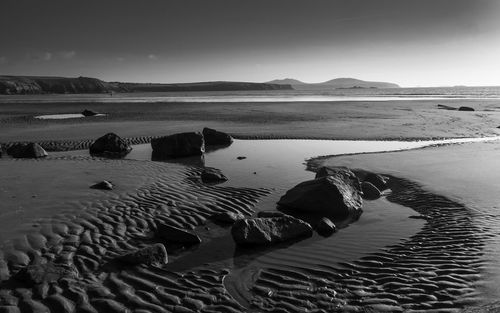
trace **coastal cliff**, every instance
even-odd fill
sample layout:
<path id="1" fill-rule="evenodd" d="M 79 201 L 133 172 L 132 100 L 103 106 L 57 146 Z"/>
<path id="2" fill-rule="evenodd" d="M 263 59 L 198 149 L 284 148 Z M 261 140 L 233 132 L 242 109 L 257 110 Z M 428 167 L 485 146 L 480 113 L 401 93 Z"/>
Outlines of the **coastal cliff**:
<path id="1" fill-rule="evenodd" d="M 81 77 L 75 78 L 53 77 L 19 76 L 0 76 L 0 94 L 14 95 L 17 94 L 66 94 L 89 93 L 131 92 L 165 92 L 188 91 L 227 91 L 250 90 L 289 90 L 294 89 L 289 85 L 262 83 L 232 82 L 209 82 L 193 83 L 171 84 L 132 83 L 110 82 L 106 82 L 95 78 Z"/>

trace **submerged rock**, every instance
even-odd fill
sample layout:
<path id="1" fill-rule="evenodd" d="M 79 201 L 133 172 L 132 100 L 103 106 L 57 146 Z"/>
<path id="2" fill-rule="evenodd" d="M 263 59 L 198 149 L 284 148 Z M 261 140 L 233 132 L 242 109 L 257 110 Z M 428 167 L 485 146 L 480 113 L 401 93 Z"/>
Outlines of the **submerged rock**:
<path id="1" fill-rule="evenodd" d="M 458 111 L 475 111 L 475 109 L 470 107 L 464 106 L 460 106 L 462 107 L 459 107 Z"/>
<path id="2" fill-rule="evenodd" d="M 35 143 L 18 143 L 20 144 L 15 144 L 8 148 L 7 150 L 7 154 L 8 154 L 15 158 L 42 158 L 48 156 L 48 154 L 39 144 Z"/>
<path id="3" fill-rule="evenodd" d="M 227 181 L 228 179 L 219 169 L 211 168 L 206 168 L 202 171 L 201 175 L 201 179 L 203 183 L 221 183 Z"/>
<path id="4" fill-rule="evenodd" d="M 94 116 L 98 114 L 97 112 L 90 110 L 86 109 L 80 113 L 86 117 Z"/>
<path id="5" fill-rule="evenodd" d="M 112 190 L 113 188 L 113 184 L 110 182 L 105 180 L 104 180 L 89 187 L 93 189 L 106 190 Z"/>
<path id="6" fill-rule="evenodd" d="M 244 215 L 240 213 L 226 212 L 220 212 L 222 213 L 217 213 L 213 215 L 212 215 L 211 219 L 217 222 L 223 223 L 226 224 L 232 224 L 236 222 L 238 220 L 243 219 L 246 217 Z"/>
<path id="7" fill-rule="evenodd" d="M 336 225 L 329 219 L 325 217 L 323 217 L 318 223 L 316 227 L 316 231 L 321 235 L 326 237 L 332 235 L 336 230 Z"/>
<path id="8" fill-rule="evenodd" d="M 129 153 L 133 148 L 124 140 L 115 134 L 113 133 L 109 133 L 99 138 L 93 143 L 91 145 L 89 149 L 91 155 L 95 155 L 111 157 L 120 157 L 125 155 Z"/>
<path id="9" fill-rule="evenodd" d="M 362 212 L 362 201 L 360 184 L 355 174 L 349 170 L 344 168 L 336 168 L 333 170 L 329 169 L 329 176 L 321 176 L 313 180 L 303 182 L 289 190 L 282 196 L 278 202 L 279 205 L 285 208 L 306 213 L 319 214 L 326 216 L 341 218 L 352 217 L 358 217 Z"/>
<path id="10" fill-rule="evenodd" d="M 387 179 L 381 175 L 373 173 L 368 173 L 365 178 L 364 181 L 372 184 L 376 187 L 381 191 L 382 191 L 388 188 L 387 183 Z"/>
<path id="11" fill-rule="evenodd" d="M 202 132 L 205 142 L 206 145 L 214 145 L 227 146 L 232 144 L 233 140 L 233 139 L 229 134 L 212 129 L 208 128 L 204 128 Z"/>
<path id="12" fill-rule="evenodd" d="M 308 223 L 290 216 L 282 216 L 284 217 L 262 218 L 254 218 L 238 220 L 233 226 L 231 230 L 231 233 L 234 240 L 238 245 L 268 245 L 299 238 L 312 236 L 312 228 Z"/>
<path id="13" fill-rule="evenodd" d="M 119 261 L 129 264 L 136 265 L 155 265 L 159 266 L 168 263 L 168 255 L 165 246 L 160 243 L 155 244 L 125 255 L 119 257 Z"/>
<path id="14" fill-rule="evenodd" d="M 363 198 L 369 200 L 374 200 L 380 198 L 381 194 L 380 190 L 370 182 L 365 181 L 363 182 L 362 182 L 361 186 L 363 194 Z"/>
<path id="15" fill-rule="evenodd" d="M 199 236 L 195 234 L 185 230 L 165 224 L 157 223 L 156 228 L 156 236 L 161 238 L 168 242 L 190 245 L 197 244 L 201 243 L 201 240 Z"/>
<path id="16" fill-rule="evenodd" d="M 151 141 L 151 145 L 153 150 L 153 156 L 156 158 L 172 158 L 202 155 L 205 151 L 205 147 L 203 135 L 198 132 L 187 132 L 156 138 Z"/>

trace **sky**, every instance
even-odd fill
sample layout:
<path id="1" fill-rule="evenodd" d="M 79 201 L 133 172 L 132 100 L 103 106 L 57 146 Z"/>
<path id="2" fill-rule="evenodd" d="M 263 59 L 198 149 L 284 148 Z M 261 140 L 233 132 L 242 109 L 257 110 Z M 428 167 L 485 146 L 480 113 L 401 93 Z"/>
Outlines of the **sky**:
<path id="1" fill-rule="evenodd" d="M 293 78 L 308 82 L 320 82 L 339 77 L 352 77 L 366 80 L 394 82 L 404 86 L 447 86 L 460 85 L 483 86 L 500 85 L 500 1 L 496 0 L 182 0 L 1 0 L 0 21 L 0 75 L 79 76 L 96 77 L 107 81 L 156 82 L 172 83 L 221 80 L 262 82 L 280 78 Z"/>

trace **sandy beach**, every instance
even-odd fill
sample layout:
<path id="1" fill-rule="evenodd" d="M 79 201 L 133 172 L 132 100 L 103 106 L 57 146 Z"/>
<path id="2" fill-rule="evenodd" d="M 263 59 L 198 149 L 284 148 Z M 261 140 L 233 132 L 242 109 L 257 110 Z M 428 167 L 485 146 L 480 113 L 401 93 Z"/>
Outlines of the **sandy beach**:
<path id="1" fill-rule="evenodd" d="M 2 158 L 1 191 L 2 195 L 0 312 L 12 312 L 381 312 L 457 312 L 495 306 L 499 278 L 497 239 L 499 228 L 497 209 L 497 152 L 500 148 L 498 141 L 457 144 L 390 153 L 353 154 L 329 157 L 329 150 L 319 141 L 313 146 L 306 140 L 277 142 L 264 149 L 250 139 L 397 139 L 401 140 L 495 136 L 499 134 L 498 102 L 493 100 L 467 100 L 476 112 L 462 112 L 439 109 L 436 101 L 393 101 L 370 104 L 362 102 L 311 103 L 307 109 L 303 103 L 201 104 L 72 104 L 63 106 L 50 104 L 1 104 L 0 139 L 4 148 L 18 141 L 38 141 L 50 153 L 47 158 L 38 160 Z M 378 200 L 364 200 L 363 213 L 358 221 L 344 225 L 331 237 L 313 236 L 304 240 L 253 249 L 243 249 L 235 245 L 230 235 L 230 226 L 215 223 L 211 218 L 216 212 L 231 212 L 250 217 L 261 211 L 276 210 L 276 202 L 285 191 L 301 181 L 312 178 L 319 166 L 346 166 L 362 177 L 367 171 L 390 177 L 389 189 Z M 232 147 L 206 153 L 205 158 L 158 162 L 150 160 L 150 152 L 140 150 L 151 138 L 186 131 L 200 131 L 203 126 L 215 127 L 239 138 Z M 195 232 L 201 239 L 201 244 L 189 247 L 167 244 L 168 263 L 162 266 L 146 265 L 130 266 L 115 262 L 120 256 L 163 241 L 154 235 L 158 222 Z M 127 159 L 110 159 L 88 156 L 88 147 L 96 138 L 112 130 L 136 146 Z M 35 120 L 33 115 L 76 113 L 85 107 L 108 114 L 104 117 L 64 120 Z M 219 167 L 230 177 L 227 183 L 213 186 L 202 183 L 199 179 L 203 166 Z M 111 191 L 89 189 L 90 185 L 104 179 L 112 181 L 116 188 Z M 45 274 L 20 276 L 31 265 L 41 263 Z M 464 100 L 450 100 L 447 105 L 461 106 Z M 237 160 L 243 152 L 248 159 Z"/>

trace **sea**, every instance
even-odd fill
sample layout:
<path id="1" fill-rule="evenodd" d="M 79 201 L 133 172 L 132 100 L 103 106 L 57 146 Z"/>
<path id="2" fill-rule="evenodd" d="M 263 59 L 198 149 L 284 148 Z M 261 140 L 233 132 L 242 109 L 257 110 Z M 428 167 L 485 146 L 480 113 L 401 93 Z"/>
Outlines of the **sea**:
<path id="1" fill-rule="evenodd" d="M 297 87 L 293 90 L 267 90 L 247 91 L 171 92 L 125 93 L 96 94 L 28 95 L 0 95 L 0 103 L 46 103 L 69 102 L 177 102 L 189 102 L 193 103 L 216 102 L 238 103 L 245 102 L 324 102 L 347 101 L 385 101 L 446 100 L 469 99 L 500 99 L 500 86 L 484 87 L 467 87 L 458 86 L 450 87 L 389 88 L 387 89 L 367 88 L 337 89 L 324 87 L 316 88 L 303 88 Z"/>

